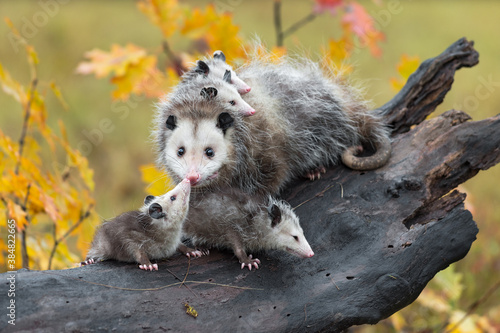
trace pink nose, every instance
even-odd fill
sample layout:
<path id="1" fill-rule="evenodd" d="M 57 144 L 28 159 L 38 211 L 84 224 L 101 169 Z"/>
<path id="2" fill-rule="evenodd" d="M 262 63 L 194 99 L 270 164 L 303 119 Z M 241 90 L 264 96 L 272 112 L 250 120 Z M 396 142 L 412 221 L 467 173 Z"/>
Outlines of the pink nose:
<path id="1" fill-rule="evenodd" d="M 248 87 L 245 89 L 246 93 L 247 93 L 251 91 L 251 87 Z"/>
<path id="2" fill-rule="evenodd" d="M 185 179 L 189 180 L 189 181 L 193 187 L 198 181 L 199 183 L 200 178 L 201 178 L 200 174 L 195 171 L 191 171 L 186 175 Z"/>
<path id="3" fill-rule="evenodd" d="M 314 256 L 314 252 L 312 250 L 305 256 L 309 258 Z"/>

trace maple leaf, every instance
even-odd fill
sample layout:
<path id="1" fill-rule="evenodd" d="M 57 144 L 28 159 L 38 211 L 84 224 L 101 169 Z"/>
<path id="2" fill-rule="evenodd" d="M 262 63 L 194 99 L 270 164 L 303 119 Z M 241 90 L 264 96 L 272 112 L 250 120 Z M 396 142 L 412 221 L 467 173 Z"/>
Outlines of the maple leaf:
<path id="1" fill-rule="evenodd" d="M 223 13 L 215 23 L 210 26 L 205 37 L 210 49 L 213 51 L 218 50 L 222 50 L 225 54 L 228 61 L 237 58 L 242 57 L 244 58 L 246 54 L 243 45 L 243 41 L 238 34 L 240 28 L 232 23 L 232 15 L 229 13 Z"/>
<path id="2" fill-rule="evenodd" d="M 323 59 L 327 66 L 332 67 L 337 74 L 345 74 L 350 73 L 354 68 L 350 65 L 346 64 L 347 59 L 350 57 L 353 47 L 352 41 L 345 34 L 341 39 L 337 40 L 333 39 L 330 39 L 326 48 L 322 48 Z"/>
<path id="3" fill-rule="evenodd" d="M 142 0 L 137 3 L 139 10 L 149 18 L 153 24 L 159 27 L 163 35 L 167 38 L 173 36 L 179 25 L 179 21 L 183 14 L 183 9 L 179 5 L 177 0 Z"/>
<path id="4" fill-rule="evenodd" d="M 216 22 L 220 17 L 216 12 L 214 4 L 211 4 L 206 7 L 205 14 L 200 8 L 196 8 L 192 11 L 188 12 L 185 19 L 182 27 L 180 31 L 182 35 L 186 35 L 192 38 L 199 38 L 203 36 L 208 28 L 211 24 Z"/>
<path id="5" fill-rule="evenodd" d="M 330 12 L 331 15 L 336 15 L 337 11 L 338 8 L 344 5 L 344 1 L 342 0 L 315 0 L 314 2 L 315 4 L 313 8 L 313 12 L 317 14 L 319 14 L 326 11 Z"/>
<path id="6" fill-rule="evenodd" d="M 400 78 L 393 77 L 389 79 L 392 87 L 396 92 L 402 89 L 410 75 L 417 69 L 420 63 L 420 59 L 417 55 L 412 57 L 406 54 L 402 54 L 399 62 L 396 66 L 397 72 L 400 74 Z"/>
<path id="7" fill-rule="evenodd" d="M 130 65 L 134 65 L 138 63 L 147 56 L 145 49 L 142 48 L 130 43 L 125 47 L 115 44 L 111 45 L 111 51 L 108 52 L 97 49 L 84 53 L 86 58 L 91 60 L 88 62 L 81 62 L 75 71 L 80 74 L 89 74 L 94 73 L 97 78 L 107 77 L 112 71 L 117 76 L 121 76 L 125 75 Z"/>
<path id="8" fill-rule="evenodd" d="M 379 42 L 385 40 L 385 35 L 376 29 L 374 19 L 371 17 L 363 6 L 354 1 L 345 6 L 345 13 L 342 19 L 342 24 L 345 31 L 351 31 L 359 38 L 361 45 L 369 48 L 373 56 L 380 57 L 382 52 L 378 44 Z"/>

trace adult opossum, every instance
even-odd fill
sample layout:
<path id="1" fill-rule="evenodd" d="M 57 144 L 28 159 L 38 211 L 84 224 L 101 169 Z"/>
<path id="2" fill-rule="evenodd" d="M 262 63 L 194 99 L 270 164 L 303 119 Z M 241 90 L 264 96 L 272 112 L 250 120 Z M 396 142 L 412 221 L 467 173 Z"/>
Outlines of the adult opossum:
<path id="1" fill-rule="evenodd" d="M 213 53 L 213 58 L 207 58 L 197 61 L 196 66 L 184 74 L 182 78 L 181 85 L 187 83 L 192 79 L 200 76 L 214 80 L 215 79 L 221 79 L 225 76 L 229 78 L 229 83 L 233 84 L 237 89 L 238 93 L 245 94 L 251 91 L 251 87 L 238 77 L 231 66 L 226 63 L 226 58 L 223 52 L 219 50 Z"/>
<path id="2" fill-rule="evenodd" d="M 190 211 L 183 227 L 184 235 L 190 238 L 195 247 L 211 247 L 232 249 L 241 264 L 241 268 L 248 267 L 251 271 L 252 267 L 259 268 L 260 260 L 246 253 L 256 251 L 278 249 L 302 258 L 310 258 L 315 255 L 305 237 L 298 218 L 288 203 L 269 197 L 262 197 L 255 195 L 249 195 L 240 190 L 232 188 L 224 188 L 217 192 L 194 193 L 191 202 Z"/>
<path id="3" fill-rule="evenodd" d="M 152 264 L 150 260 L 167 258 L 173 254 L 179 246 L 189 256 L 201 256 L 202 252 L 187 248 L 181 244 L 182 227 L 189 209 L 190 184 L 189 180 L 184 180 L 172 190 L 159 197 L 147 196 L 140 210 L 125 213 L 102 224 L 96 232 L 85 261 L 81 261 L 81 265 L 91 264 L 99 261 L 111 259 L 127 262 L 137 262 L 142 270 L 158 270 L 158 264 Z"/>
<path id="4" fill-rule="evenodd" d="M 366 104 L 347 83 L 336 80 L 323 74 L 318 65 L 305 59 L 294 61 L 284 58 L 278 63 L 269 63 L 259 60 L 253 61 L 239 70 L 239 76 L 252 86 L 252 91 L 242 97 L 258 111 L 252 117 L 244 118 L 210 99 L 195 102 L 183 94 L 173 94 L 158 110 L 156 135 L 158 154 L 157 162 L 175 179 L 189 178 L 196 187 L 230 185 L 248 193 L 277 194 L 292 178 L 302 176 L 315 177 L 325 165 L 338 163 L 340 159 L 350 168 L 367 170 L 383 166 L 389 158 L 391 150 L 388 132 L 379 115 L 367 111 Z M 365 158 L 353 157 L 353 147 L 359 147 L 363 144 L 375 146 L 376 154 Z"/>

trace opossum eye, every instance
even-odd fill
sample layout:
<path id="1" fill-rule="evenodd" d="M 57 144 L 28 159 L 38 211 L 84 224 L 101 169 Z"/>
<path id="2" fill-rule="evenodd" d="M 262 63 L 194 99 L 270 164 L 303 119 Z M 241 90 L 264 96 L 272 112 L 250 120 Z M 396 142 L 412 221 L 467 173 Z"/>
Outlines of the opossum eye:
<path id="1" fill-rule="evenodd" d="M 179 157 L 183 156 L 185 152 L 185 148 L 184 147 L 180 147 L 177 152 L 177 154 Z"/>
<path id="2" fill-rule="evenodd" d="M 176 196 L 171 196 L 170 199 L 171 201 L 175 201 L 176 200 Z"/>
<path id="3" fill-rule="evenodd" d="M 229 103 L 233 106 L 237 103 L 233 100 L 232 99 Z"/>
<path id="4" fill-rule="evenodd" d="M 206 150 L 205 148 L 205 153 L 207 157 L 212 158 L 215 154 L 212 148 L 207 148 Z"/>
<path id="5" fill-rule="evenodd" d="M 296 239 L 294 240 L 298 242 L 299 240 L 298 236 L 293 236 L 293 238 Z"/>

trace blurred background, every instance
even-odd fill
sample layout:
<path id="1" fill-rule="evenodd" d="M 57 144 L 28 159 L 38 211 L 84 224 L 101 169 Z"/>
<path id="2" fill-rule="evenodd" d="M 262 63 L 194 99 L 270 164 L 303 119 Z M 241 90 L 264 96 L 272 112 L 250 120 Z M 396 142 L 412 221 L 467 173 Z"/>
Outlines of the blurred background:
<path id="1" fill-rule="evenodd" d="M 28 42 L 37 50 L 40 63 L 38 70 L 40 78 L 57 83 L 69 108 L 66 112 L 53 95 L 47 94 L 48 124 L 56 129 L 59 118 L 66 126 L 69 143 L 74 147 L 86 148 L 82 152 L 94 171 L 96 212 L 101 219 L 110 218 L 124 211 L 135 209 L 140 206 L 146 193 L 146 185 L 140 170 L 141 166 L 155 162 L 150 133 L 156 98 L 133 95 L 124 100 L 111 98 L 115 88 L 108 77 L 98 79 L 93 75 L 76 74 L 80 62 L 87 61 L 86 52 L 96 49 L 109 51 L 114 43 L 123 46 L 131 43 L 158 55 L 159 64 L 168 60 L 162 49 L 163 33 L 138 9 L 136 1 L 56 1 L 0 0 L 0 15 L 9 18 Z M 366 88 L 366 96 L 377 106 L 384 104 L 397 93 L 390 80 L 399 77 L 397 66 L 403 54 L 423 60 L 436 56 L 457 39 L 464 37 L 475 41 L 475 47 L 480 54 L 480 63 L 475 67 L 458 70 L 452 89 L 432 117 L 450 109 L 462 109 L 476 121 L 498 114 L 500 109 L 500 1 L 358 1 L 375 21 L 376 26 L 385 36 L 385 41 L 378 43 L 382 53 L 377 57 L 367 48 L 356 48 L 350 56 L 349 62 L 354 69 L 349 75 Z M 500 291 L 492 288 L 498 283 L 500 268 L 500 165 L 479 174 L 460 188 L 468 194 L 467 203 L 480 230 L 478 238 L 467 257 L 440 275 L 426 289 L 421 300 L 376 326 L 353 329 L 362 332 L 426 332 L 441 331 L 446 323 L 456 322 L 478 300 L 490 290 L 491 297 L 481 300 L 479 305 L 454 332 L 493 332 L 500 329 Z M 229 11 L 242 39 L 260 38 L 270 49 L 276 45 L 275 30 L 273 22 L 273 1 L 257 0 L 251 1 L 215 1 L 215 9 Z M 325 11 L 284 40 L 288 53 L 300 52 L 319 58 L 320 50 L 333 38 L 338 39 L 342 37 L 341 15 Z M 9 38 L 9 27 L 0 21 L 0 62 L 18 81 L 29 82 L 30 76 L 23 49 Z M 23 110 L 14 99 L 0 91 L 0 129 L 15 140 L 21 135 Z M 284 29 L 307 16 L 317 4 L 329 1 L 289 1 L 281 3 L 282 23 Z M 187 40 L 182 34 L 173 34 L 169 39 L 169 45 L 175 51 L 189 48 Z M 192 8 L 208 6 L 208 1 L 180 1 Z M 102 135 L 92 137 L 98 129 Z M 90 223 L 97 225 L 100 221 L 94 219 Z M 103 124 L 103 119 L 108 119 L 110 123 Z"/>

